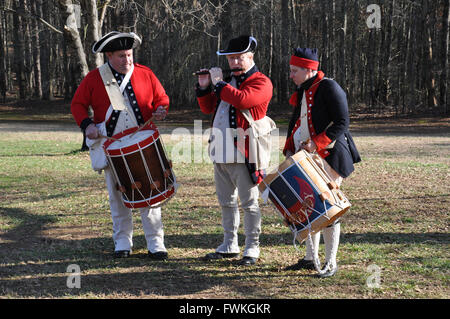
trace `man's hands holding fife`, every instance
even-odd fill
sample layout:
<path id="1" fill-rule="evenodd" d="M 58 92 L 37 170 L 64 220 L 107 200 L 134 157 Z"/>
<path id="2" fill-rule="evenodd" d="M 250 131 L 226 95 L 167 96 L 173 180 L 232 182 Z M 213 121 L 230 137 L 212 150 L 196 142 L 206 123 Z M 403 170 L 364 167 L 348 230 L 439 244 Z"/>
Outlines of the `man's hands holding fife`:
<path id="1" fill-rule="evenodd" d="M 222 69 L 218 67 L 214 67 L 209 70 L 209 72 L 211 77 L 211 81 L 213 85 L 216 85 L 218 82 L 223 80 L 223 76 Z"/>
<path id="2" fill-rule="evenodd" d="M 210 69 L 202 69 L 199 71 L 209 71 L 209 74 L 202 74 L 198 75 L 198 81 L 200 88 L 205 89 L 211 84 L 216 85 L 218 82 L 223 80 L 223 73 L 221 68 L 217 67 L 214 67 Z"/>

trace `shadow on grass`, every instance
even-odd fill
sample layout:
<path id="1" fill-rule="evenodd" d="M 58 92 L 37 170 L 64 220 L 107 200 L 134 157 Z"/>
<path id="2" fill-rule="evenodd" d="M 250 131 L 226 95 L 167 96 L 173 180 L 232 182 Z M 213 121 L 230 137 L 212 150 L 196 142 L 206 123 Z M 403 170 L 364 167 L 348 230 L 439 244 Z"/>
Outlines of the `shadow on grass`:
<path id="1" fill-rule="evenodd" d="M 264 289 L 264 282 L 274 282 L 291 275 L 280 271 L 276 265 L 261 263 L 256 267 L 238 267 L 235 260 L 227 260 L 212 262 L 203 261 L 196 249 L 204 249 L 213 251 L 223 238 L 221 233 L 188 234 L 166 234 L 165 241 L 170 254 L 169 260 L 163 261 L 150 260 L 146 253 L 135 252 L 129 259 L 112 259 L 113 244 L 110 237 L 101 237 L 74 239 L 46 238 L 41 229 L 43 229 L 58 221 L 56 217 L 49 215 L 36 215 L 19 208 L 0 207 L 0 213 L 18 224 L 11 229 L 0 231 L 0 295 L 6 295 L 10 297 L 35 297 L 52 298 L 81 296 L 101 298 L 105 296 L 112 297 L 116 296 L 134 298 L 144 295 L 152 297 L 172 297 L 194 295 L 212 297 L 218 293 L 223 295 L 230 292 L 255 298 L 270 298 L 270 289 Z M 448 244 L 448 234 L 434 233 L 361 233 L 359 234 L 343 234 L 341 243 L 369 243 L 373 244 L 396 243 L 413 243 Z M 291 237 L 289 233 L 281 234 L 261 234 L 261 248 L 291 243 Z M 81 288 L 68 288 L 67 284 L 71 274 L 67 269 L 72 264 L 78 265 L 81 271 L 80 282 Z M 145 238 L 137 235 L 134 239 L 136 251 L 145 251 Z M 192 249 L 192 257 L 177 256 L 172 253 L 178 249 Z M 243 246 L 244 236 L 240 233 L 240 245 Z"/>
<path id="2" fill-rule="evenodd" d="M 242 286 L 239 282 L 253 276 L 262 280 L 270 275 L 266 273 L 262 274 L 255 268 L 236 267 L 235 261 L 205 262 L 199 257 L 186 258 L 172 255 L 170 250 L 174 248 L 214 248 L 223 236 L 217 234 L 183 235 L 166 236 L 166 240 L 170 255 L 170 259 L 166 261 L 156 261 L 149 259 L 146 253 L 133 253 L 130 259 L 112 259 L 113 244 L 111 238 L 103 237 L 75 239 L 48 238 L 43 231 L 58 222 L 58 218 L 50 215 L 35 215 L 21 208 L 0 207 L 0 213 L 5 223 L 14 223 L 14 227 L 0 230 L 0 295 L 6 295 L 10 297 L 45 297 L 53 298 L 83 295 L 102 297 L 117 295 L 135 297 L 143 294 L 158 297 L 180 296 L 200 293 L 221 285 L 231 285 L 233 291 L 245 290 L 251 294 L 259 289 L 248 286 Z M 67 287 L 67 281 L 71 273 L 66 269 L 73 264 L 79 265 L 81 272 L 81 289 L 71 289 Z M 135 248 L 138 251 L 145 247 L 145 236 L 134 236 Z M 224 268 L 230 269 L 224 272 Z"/>
<path id="3" fill-rule="evenodd" d="M 70 156 L 74 156 L 80 154 L 86 153 L 88 151 L 79 149 L 76 149 L 68 152 L 62 153 L 30 153 L 26 154 L 22 153 L 6 154 L 0 154 L 0 158 L 5 158 L 26 157 L 51 157 Z"/>
<path id="4" fill-rule="evenodd" d="M 382 244 L 421 244 L 423 243 L 435 245 L 447 245 L 450 243 L 450 239 L 447 233 L 430 232 L 426 233 L 382 233 L 370 232 L 368 233 L 359 233 L 343 234 L 341 237 L 341 243 L 359 243 Z"/>

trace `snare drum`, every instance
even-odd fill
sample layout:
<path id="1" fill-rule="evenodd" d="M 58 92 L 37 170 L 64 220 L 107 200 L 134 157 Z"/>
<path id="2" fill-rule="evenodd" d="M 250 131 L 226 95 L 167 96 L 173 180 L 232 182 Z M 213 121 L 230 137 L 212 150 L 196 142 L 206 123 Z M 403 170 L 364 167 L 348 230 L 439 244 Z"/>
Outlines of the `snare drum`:
<path id="1" fill-rule="evenodd" d="M 316 162 L 311 154 L 303 150 L 288 158 L 273 172 L 267 175 L 259 185 L 260 192 L 271 200 L 286 223 L 296 235 L 297 240 L 301 243 L 307 238 L 309 232 L 313 234 L 319 231 L 333 222 L 350 208 L 350 203 L 346 197 L 336 184 L 335 182 L 331 180 L 323 167 Z M 328 165 L 324 160 L 322 165 Z"/>
<path id="2" fill-rule="evenodd" d="M 176 179 L 172 167 L 171 161 L 168 160 L 160 138 L 159 132 L 153 124 L 139 130 L 135 127 L 124 131 L 107 140 L 103 145 L 105 153 L 114 175 L 117 183 L 117 189 L 121 191 L 124 204 L 129 208 L 154 207 L 166 200 L 170 199 L 176 192 Z"/>

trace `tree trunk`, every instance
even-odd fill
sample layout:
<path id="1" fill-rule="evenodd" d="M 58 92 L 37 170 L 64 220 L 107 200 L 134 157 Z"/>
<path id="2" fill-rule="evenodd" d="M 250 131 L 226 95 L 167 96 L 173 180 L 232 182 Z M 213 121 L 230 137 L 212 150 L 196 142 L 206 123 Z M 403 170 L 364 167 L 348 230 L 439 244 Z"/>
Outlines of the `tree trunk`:
<path id="1" fill-rule="evenodd" d="M 268 61 L 269 59 L 268 75 L 270 79 L 272 76 L 273 57 L 274 47 L 273 49 L 274 31 L 273 33 L 274 25 L 274 16 L 273 12 L 274 8 L 273 0 L 270 0 L 270 5 L 269 24 L 269 31 L 270 35 L 269 46 L 269 54 Z"/>
<path id="2" fill-rule="evenodd" d="M 414 18 L 414 8 L 410 4 L 411 8 L 409 10 L 410 12 L 408 17 L 409 21 L 408 30 L 408 46 L 406 54 L 407 54 L 408 59 L 404 62 L 407 63 L 406 67 L 406 71 L 405 84 L 407 88 L 404 93 L 405 94 L 406 106 L 409 111 L 413 110 L 416 105 L 419 104 L 415 98 L 414 65 L 414 53 L 416 52 L 415 39 L 415 32 L 417 31 L 413 22 Z M 405 113 L 406 109 L 402 112 Z"/>
<path id="3" fill-rule="evenodd" d="M 392 80 L 390 74 L 394 75 L 394 72 L 391 73 L 392 68 L 390 68 L 391 59 L 392 43 L 392 32 L 394 25 L 394 14 L 395 0 L 392 0 L 390 4 L 388 16 L 390 20 L 387 24 L 387 28 L 385 44 L 384 53 L 384 59 L 382 75 L 382 80 L 383 82 L 381 90 L 382 90 L 381 94 L 382 100 L 384 104 L 388 104 L 390 88 L 390 83 Z"/>
<path id="4" fill-rule="evenodd" d="M 34 94 L 33 93 L 34 98 L 41 99 L 42 97 L 42 92 L 41 69 L 41 58 L 40 56 L 41 48 L 39 32 L 39 25 L 37 20 L 33 20 L 33 38 L 34 48 L 33 52 L 34 68 L 34 78 L 35 83 Z M 41 3 L 42 0 L 33 1 L 32 9 L 34 14 L 39 15 Z"/>
<path id="5" fill-rule="evenodd" d="M 15 26 L 13 30 L 15 40 L 13 45 L 14 49 L 14 69 L 16 76 L 16 80 L 18 88 L 18 99 L 24 99 L 26 94 L 25 90 L 24 65 L 23 61 L 25 60 L 24 53 L 24 36 L 23 38 L 24 30 L 24 24 L 22 20 L 25 19 L 18 15 L 13 15 L 13 21 Z M 13 3 L 13 7 L 15 10 L 19 9 L 18 4 L 15 0 Z M 23 5 L 23 2 L 20 4 Z"/>
<path id="6" fill-rule="evenodd" d="M 426 1 L 422 1 L 422 8 L 423 16 L 422 31 L 424 36 L 423 39 L 423 70 L 424 78 L 425 102 L 430 110 L 434 110 L 437 105 L 437 102 L 435 92 L 435 84 L 433 56 L 432 39 L 431 40 L 432 33 L 431 26 L 434 26 L 435 22 L 433 13 L 429 6 L 430 4 Z"/>
<path id="7" fill-rule="evenodd" d="M 0 87 L 1 101 L 4 102 L 6 101 L 6 94 L 8 90 L 7 78 L 7 67 L 6 63 L 7 59 L 7 33 L 5 29 L 6 25 L 6 13 L 3 13 L 3 11 L 0 11 L 0 27 L 1 25 L 0 32 L 0 67 L 2 71 L 0 71 Z"/>
<path id="8" fill-rule="evenodd" d="M 441 52 L 441 60 L 440 64 L 442 72 L 440 78 L 440 85 L 439 89 L 440 93 L 440 104 L 444 109 L 445 114 L 450 113 L 450 109 L 447 89 L 448 81 L 448 72 L 449 64 L 448 60 L 449 54 L 449 30 L 450 10 L 449 6 L 450 0 L 443 0 L 443 12 L 442 21 Z"/>
<path id="9" fill-rule="evenodd" d="M 323 1 L 326 2 L 331 3 L 331 16 L 328 22 L 328 28 L 327 32 L 329 35 L 331 40 L 326 47 L 326 49 L 329 53 L 328 52 L 329 60 L 328 58 L 329 64 L 328 62 L 329 75 L 335 78 L 338 76 L 335 60 L 337 55 L 337 51 L 341 49 L 343 43 L 340 44 L 339 47 L 337 45 L 335 27 L 336 13 L 336 0 L 332 0 L 330 1 Z"/>
<path id="10" fill-rule="evenodd" d="M 86 50 L 88 65 L 91 70 L 101 66 L 104 62 L 103 58 L 103 54 L 92 54 L 92 44 L 98 41 L 101 35 L 101 31 L 98 14 L 97 1 L 95 0 L 82 0 L 81 3 L 82 8 L 84 9 L 83 12 L 86 12 L 87 17 L 88 29 L 86 41 Z"/>
<path id="11" fill-rule="evenodd" d="M 281 41 L 280 60 L 281 64 L 279 70 L 281 78 L 280 88 L 279 93 L 279 102 L 283 103 L 288 100 L 288 93 L 289 69 L 289 55 L 290 51 L 289 42 L 289 11 L 288 0 L 281 0 L 281 35 L 282 33 Z"/>
<path id="12" fill-rule="evenodd" d="M 52 86 L 53 78 L 52 71 L 53 67 L 51 57 L 52 50 L 53 34 L 50 32 L 43 32 L 40 37 L 41 42 L 41 54 L 40 58 L 41 68 L 42 92 L 42 96 L 44 100 L 54 100 L 53 91 L 53 84 Z M 43 1 L 39 14 L 47 21 L 51 22 L 52 12 L 51 14 L 52 7 L 49 1 Z"/>
<path id="13" fill-rule="evenodd" d="M 71 44 L 74 55 L 75 54 L 74 58 L 76 59 L 77 70 L 76 79 L 75 78 L 76 83 L 80 83 L 82 79 L 86 76 L 89 70 L 84 49 L 78 29 L 77 29 L 75 13 L 72 2 L 71 0 L 58 0 L 62 11 L 62 17 L 65 22 L 64 29 L 64 35 L 67 41 Z"/>
<path id="14" fill-rule="evenodd" d="M 75 64 L 74 71 L 70 73 L 73 75 L 72 81 L 74 85 L 80 83 L 82 79 L 86 76 L 89 70 L 84 49 L 79 32 L 78 31 L 76 23 L 76 19 L 74 10 L 73 5 L 71 0 L 59 0 L 59 3 L 62 10 L 62 16 L 65 22 L 64 29 L 64 38 L 66 42 L 71 44 L 70 46 L 74 54 L 70 61 Z M 86 150 L 85 134 L 83 131 L 83 138 L 81 150 Z"/>
<path id="15" fill-rule="evenodd" d="M 358 1 L 354 1 L 353 11 L 354 9 L 353 15 L 352 28 L 351 32 L 352 42 L 350 52 L 350 65 L 349 72 L 352 76 L 352 79 L 350 79 L 349 98 L 349 103 L 351 104 L 357 102 L 356 95 L 357 97 L 358 78 L 362 76 L 358 72 L 358 64 L 356 59 L 357 55 L 356 51 L 358 39 L 358 25 L 357 20 L 358 22 L 359 16 L 360 11 Z"/>
<path id="16" fill-rule="evenodd" d="M 323 1 L 322 0 L 321 5 L 322 33 L 322 49 L 319 53 L 321 56 L 320 61 L 321 65 L 321 69 L 325 71 L 325 74 L 329 74 L 329 76 L 332 76 L 331 72 L 331 68 L 329 66 L 330 62 L 328 58 L 328 44 L 330 43 L 329 38 L 328 26 L 329 24 L 327 13 L 328 3 L 327 1 Z"/>
<path id="17" fill-rule="evenodd" d="M 346 58 L 347 52 L 346 48 L 347 46 L 347 11 L 346 0 L 343 0 L 341 9 L 342 21 L 342 25 L 339 31 L 340 37 L 340 43 L 341 49 L 336 45 L 338 49 L 338 64 L 337 62 L 338 79 L 341 84 L 341 86 L 345 88 L 346 93 L 348 93 L 347 72 Z"/>

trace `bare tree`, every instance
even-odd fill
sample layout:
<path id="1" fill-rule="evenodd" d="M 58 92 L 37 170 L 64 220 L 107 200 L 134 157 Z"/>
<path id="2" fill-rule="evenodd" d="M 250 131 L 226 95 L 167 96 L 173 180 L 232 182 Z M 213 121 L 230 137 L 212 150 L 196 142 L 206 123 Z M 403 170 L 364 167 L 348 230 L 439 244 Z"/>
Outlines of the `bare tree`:
<path id="1" fill-rule="evenodd" d="M 77 82 L 81 82 L 81 79 L 85 77 L 89 71 L 86 56 L 79 32 L 77 26 L 76 21 L 76 17 L 74 7 L 72 0 L 57 0 L 61 8 L 62 17 L 65 22 L 64 29 L 64 35 L 72 47 L 73 51 L 77 58 L 77 66 L 79 70 Z"/>
<path id="2" fill-rule="evenodd" d="M 88 27 L 86 41 L 86 51 L 90 51 L 91 47 L 94 42 L 98 41 L 101 35 L 101 25 L 99 20 L 97 4 L 97 0 L 81 0 L 81 7 L 83 8 L 83 12 L 86 12 L 87 18 L 87 25 Z M 103 55 L 99 54 L 94 55 L 87 53 L 87 58 L 89 69 L 93 69 L 101 66 L 104 62 Z M 107 5 L 106 3 L 104 9 Z"/>
<path id="3" fill-rule="evenodd" d="M 382 15 L 380 27 L 372 28 L 366 24 L 368 3 L 355 0 L 328 1 L 262 0 L 195 0 L 191 1 L 169 0 L 154 1 L 136 0 L 0 0 L 0 42 L 2 46 L 0 53 L 0 92 L 2 97 L 33 98 L 51 99 L 55 95 L 70 99 L 76 87 L 89 70 L 103 64 L 103 55 L 91 53 L 92 44 L 104 34 L 113 30 L 138 33 L 144 41 L 135 52 L 137 62 L 150 66 L 158 76 L 171 97 L 173 107 L 190 105 L 195 108 L 195 97 L 192 93 L 193 78 L 192 71 L 200 67 L 224 66 L 225 61 L 214 53 L 226 44 L 230 38 L 243 34 L 251 34 L 258 39 L 257 63 L 261 70 L 270 76 L 274 85 L 273 104 L 286 105 L 292 84 L 288 77 L 288 61 L 294 46 L 315 47 L 319 49 L 322 70 L 329 76 L 337 79 L 347 92 L 351 108 L 362 105 L 366 111 L 379 112 L 394 110 L 397 114 L 430 111 L 450 111 L 448 107 L 449 1 L 403 0 L 381 1 L 378 6 Z M 75 22 L 77 17 L 74 5 L 80 7 L 79 26 Z"/>
<path id="4" fill-rule="evenodd" d="M 448 86 L 449 50 L 449 28 L 450 14 L 450 10 L 449 6 L 450 0 L 442 0 L 442 16 L 441 47 L 440 49 L 441 53 L 440 63 L 441 69 L 440 84 L 439 88 L 440 94 L 440 103 L 445 109 L 446 114 L 450 113 L 450 111 L 447 86 Z"/>

